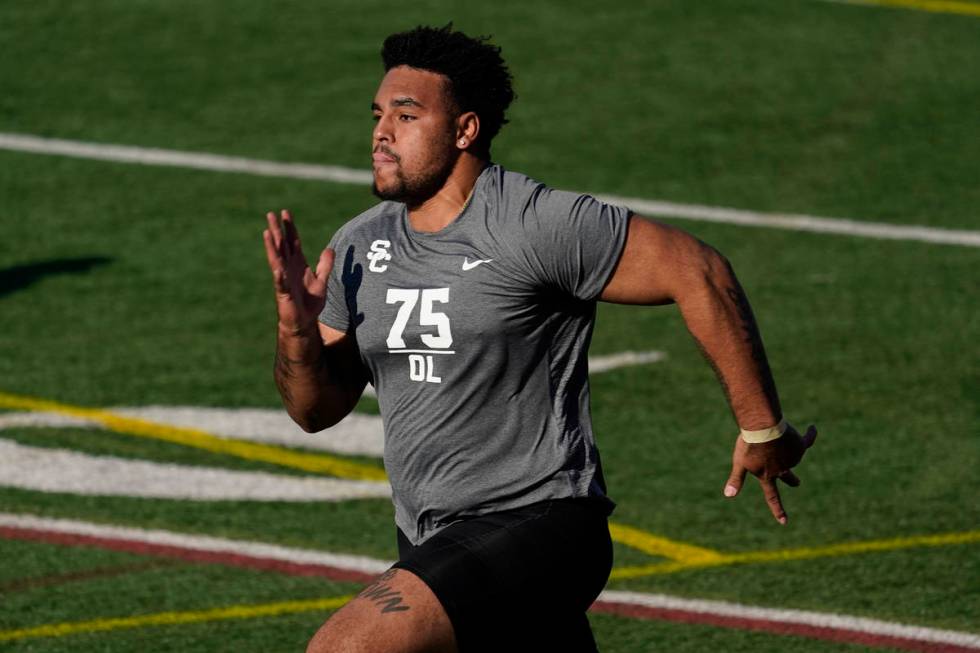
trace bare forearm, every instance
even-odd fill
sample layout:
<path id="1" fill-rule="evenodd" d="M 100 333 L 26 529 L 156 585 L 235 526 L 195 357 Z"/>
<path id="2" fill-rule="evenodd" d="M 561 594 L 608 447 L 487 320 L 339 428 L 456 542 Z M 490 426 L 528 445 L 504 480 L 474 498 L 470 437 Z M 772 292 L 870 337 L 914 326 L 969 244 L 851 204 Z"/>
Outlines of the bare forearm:
<path id="1" fill-rule="evenodd" d="M 711 247 L 681 230 L 634 215 L 631 219 L 625 248 L 614 274 L 600 295 L 604 301 L 648 305 L 677 303 L 691 333 L 718 375 L 739 426 L 744 429 L 755 430 L 774 426 L 781 418 L 779 401 L 756 323 L 747 299 L 727 260 Z"/>
<path id="2" fill-rule="evenodd" d="M 305 431 L 314 432 L 335 424 L 348 413 L 356 401 L 350 384 L 345 385 L 339 377 L 338 362 L 333 360 L 315 327 L 305 332 L 295 333 L 280 326 L 274 368 L 274 378 L 288 413 Z"/>
<path id="3" fill-rule="evenodd" d="M 752 431 L 768 429 L 781 421 L 782 416 L 779 399 L 756 322 L 745 294 L 727 260 L 711 247 L 678 228 L 632 215 L 625 247 L 613 275 L 601 293 L 601 300 L 619 303 L 653 305 L 677 303 L 689 330 L 718 375 L 739 427 Z M 791 470 L 816 438 L 816 429 L 811 425 L 803 437 L 789 423 L 779 437 L 766 442 L 749 443 L 743 434 L 737 437 L 730 476 L 724 488 L 725 497 L 738 495 L 747 472 L 757 476 L 772 514 L 782 524 L 787 520 L 776 485 L 777 478 L 792 487 L 800 482 Z"/>
<path id="4" fill-rule="evenodd" d="M 727 260 L 713 251 L 705 265 L 704 282 L 695 286 L 677 300 L 688 328 L 720 380 L 738 425 L 743 429 L 754 430 L 775 425 L 782 417 L 779 398 L 756 321 L 746 295 Z"/>

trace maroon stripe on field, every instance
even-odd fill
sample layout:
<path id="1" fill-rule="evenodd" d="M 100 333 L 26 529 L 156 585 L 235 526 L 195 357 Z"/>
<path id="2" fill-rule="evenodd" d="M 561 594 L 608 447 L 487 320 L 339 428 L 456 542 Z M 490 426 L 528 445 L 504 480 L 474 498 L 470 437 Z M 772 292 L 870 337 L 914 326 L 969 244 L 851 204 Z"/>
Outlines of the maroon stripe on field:
<path id="1" fill-rule="evenodd" d="M 826 627 L 756 618 L 732 616 L 604 601 L 597 601 L 590 608 L 591 612 L 635 618 L 759 631 L 776 634 L 800 636 L 808 638 L 925 653 L 976 653 L 977 649 L 951 644 L 924 641 L 894 636 L 876 634 L 842 628 Z"/>
<path id="2" fill-rule="evenodd" d="M 169 557 L 193 562 L 222 564 L 264 571 L 271 571 L 288 575 L 321 577 L 340 582 L 367 583 L 374 579 L 375 574 L 312 563 L 299 563 L 222 551 L 209 551 L 177 546 L 155 544 L 118 538 L 110 538 L 35 529 L 0 526 L 0 538 L 35 541 L 71 546 L 88 546 L 123 552 Z"/>
<path id="3" fill-rule="evenodd" d="M 739 617 L 677 609 L 660 608 L 612 601 L 597 601 L 590 608 L 590 612 L 633 618 L 758 631 L 774 634 L 798 636 L 807 638 L 925 653 L 977 653 L 978 649 L 959 645 L 930 642 L 895 636 L 873 634 L 854 629 L 824 627 L 758 618 Z M 0 526 L 0 538 L 42 542 L 70 546 L 87 546 L 136 554 L 160 556 L 194 562 L 223 564 L 296 576 L 315 576 L 343 582 L 366 583 L 374 579 L 374 574 L 313 563 L 299 563 L 221 551 L 205 551 L 186 547 L 156 544 L 133 540 L 76 534 L 38 529 Z"/>

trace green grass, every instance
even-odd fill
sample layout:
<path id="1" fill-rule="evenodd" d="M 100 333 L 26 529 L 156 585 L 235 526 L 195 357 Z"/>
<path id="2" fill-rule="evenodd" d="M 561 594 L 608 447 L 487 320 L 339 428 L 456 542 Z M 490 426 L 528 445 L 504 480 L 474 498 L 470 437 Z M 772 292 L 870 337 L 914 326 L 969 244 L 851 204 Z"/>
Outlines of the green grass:
<path id="1" fill-rule="evenodd" d="M 367 108 L 380 75 L 379 42 L 389 32 L 427 21 L 495 35 L 515 74 L 519 98 L 493 151 L 498 162 L 559 187 L 669 200 L 976 230 L 980 149 L 977 18 L 800 1 L 500 3 L 485 5 L 342 3 L 163 2 L 9 3 L 0 8 L 0 42 L 12 44 L 0 62 L 0 131 L 366 168 L 371 123 Z M 721 497 L 735 428 L 719 388 L 674 309 L 601 305 L 592 353 L 658 349 L 669 354 L 664 362 L 594 376 L 592 409 L 616 521 L 723 552 L 771 550 L 979 529 L 980 413 L 977 249 L 675 221 L 730 257 L 754 305 L 787 415 L 799 428 L 815 421 L 821 436 L 798 470 L 804 485 L 783 492 L 791 523 L 781 529 L 772 519 L 753 480 L 735 501 Z M 266 210 L 292 208 L 311 259 L 339 225 L 375 202 L 366 187 L 138 166 L 0 151 L 0 390 L 87 406 L 187 405 L 276 407 L 280 404 L 271 376 L 275 313 L 260 237 Z M 718 567 L 612 582 L 609 587 L 850 614 L 975 632 L 980 600 L 976 543 L 781 563 Z M 0 487 L 0 510 L 167 529 L 394 558 L 392 507 L 384 499 L 336 503 L 188 502 L 38 493 Z M 335 595 L 351 587 L 237 569 L 175 563 L 125 574 L 5 593 L 1 629 L 67 620 Z M 3 650 L 299 650 L 325 615 L 296 616 L 22 641 Z M 756 633 L 592 615 L 602 651 L 845 651 L 857 647 Z M 21 428 L 0 434 L 24 443 L 167 462 L 291 472 L 173 445 L 99 431 Z M 143 561 L 139 556 L 0 540 L 0 584 Z M 616 565 L 636 565 L 658 560 L 617 544 Z M 365 398 L 357 410 L 377 414 L 377 402 Z"/>
<path id="2" fill-rule="evenodd" d="M 64 548 L 55 545 L 3 541 L 0 545 L 5 561 L 33 571 L 35 583 L 47 579 L 48 585 L 4 593 L 4 612 L 0 617 L 0 629 L 77 621 L 80 612 L 96 619 L 206 610 L 234 605 L 254 605 L 335 597 L 356 593 L 358 587 L 349 583 L 339 583 L 320 578 L 302 578 L 215 565 L 175 562 L 154 567 L 98 577 L 66 579 L 52 577 L 55 570 L 64 570 Z M 35 651 L 39 645 L 46 651 L 75 650 L 164 650 L 227 650 L 242 646 L 281 650 L 300 649 L 328 614 L 321 612 L 308 612 L 273 618 L 119 630 L 107 633 L 85 633 L 41 640 L 28 639 L 4 643 L 4 651 Z M 141 556 L 83 549 L 72 550 L 72 560 L 86 560 L 85 566 L 75 565 L 76 570 L 95 568 L 106 571 L 146 559 Z M 42 570 L 50 575 L 43 579 Z"/>
<path id="3" fill-rule="evenodd" d="M 453 19 L 465 31 L 494 34 L 516 75 L 519 98 L 497 148 L 502 161 L 559 186 L 704 203 L 971 227 L 980 192 L 972 181 L 980 157 L 969 136 L 977 129 L 970 110 L 979 99 L 975 18 L 833 5 L 805 0 L 617 3 L 597 9 L 593 2 L 521 3 L 464 6 L 431 1 L 393 8 L 385 3 L 277 3 L 275 11 L 247 1 L 116 3 L 104 0 L 71 7 L 49 2 L 4 7 L 0 37 L 17 45 L 3 63 L 6 92 L 0 102 L 0 121 L 6 130 L 91 140 L 232 153 L 281 160 L 320 161 L 366 168 L 370 122 L 368 105 L 380 76 L 379 45 L 386 34 L 423 22 L 441 24 Z"/>

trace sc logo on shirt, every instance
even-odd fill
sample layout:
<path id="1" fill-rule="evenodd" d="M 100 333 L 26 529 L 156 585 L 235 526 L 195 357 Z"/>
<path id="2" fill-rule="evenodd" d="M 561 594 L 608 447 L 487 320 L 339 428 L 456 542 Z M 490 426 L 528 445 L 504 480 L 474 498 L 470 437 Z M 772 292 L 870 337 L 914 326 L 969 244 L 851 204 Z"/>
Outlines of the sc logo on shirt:
<path id="1" fill-rule="evenodd" d="M 371 242 L 370 250 L 365 256 L 370 262 L 368 267 L 370 271 L 377 272 L 384 272 L 388 266 L 382 263 L 384 261 L 390 261 L 392 257 L 388 250 L 391 246 L 390 240 L 378 240 Z"/>

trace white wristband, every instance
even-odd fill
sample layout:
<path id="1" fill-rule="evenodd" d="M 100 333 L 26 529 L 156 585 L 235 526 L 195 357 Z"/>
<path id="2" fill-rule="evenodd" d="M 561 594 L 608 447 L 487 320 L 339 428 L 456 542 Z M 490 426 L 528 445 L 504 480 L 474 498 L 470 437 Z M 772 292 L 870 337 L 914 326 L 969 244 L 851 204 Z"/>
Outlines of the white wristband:
<path id="1" fill-rule="evenodd" d="M 755 444 L 768 442 L 777 439 L 782 436 L 786 430 L 787 426 L 785 419 L 781 419 L 777 425 L 769 428 L 758 430 L 749 430 L 741 429 L 740 436 L 746 443 Z"/>

